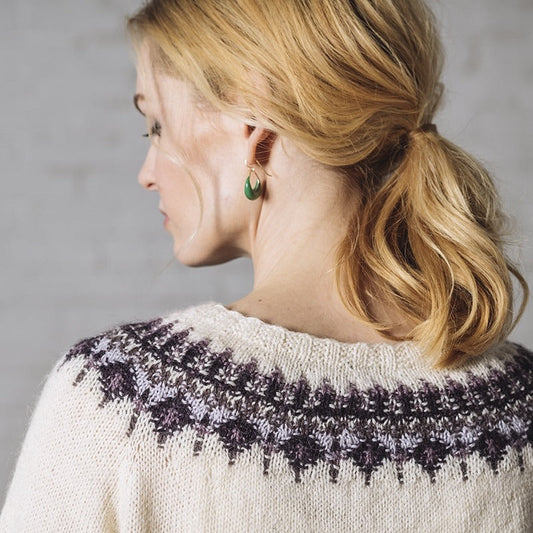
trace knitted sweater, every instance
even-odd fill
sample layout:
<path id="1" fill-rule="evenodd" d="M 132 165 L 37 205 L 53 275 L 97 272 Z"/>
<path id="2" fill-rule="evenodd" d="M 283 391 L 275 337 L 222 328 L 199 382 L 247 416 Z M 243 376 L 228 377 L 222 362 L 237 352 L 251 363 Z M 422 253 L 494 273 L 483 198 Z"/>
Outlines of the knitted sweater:
<path id="1" fill-rule="evenodd" d="M 148 321 L 124 325 L 78 343 L 57 361 L 47 378 L 31 420 L 0 517 L 0 531 L 12 533 L 115 532 L 127 533 L 200 532 L 488 532 L 508 533 L 533 531 L 533 353 L 517 343 L 505 341 L 457 370 L 431 370 L 414 343 L 343 343 L 288 330 L 227 309 L 219 303 L 208 302 Z"/>

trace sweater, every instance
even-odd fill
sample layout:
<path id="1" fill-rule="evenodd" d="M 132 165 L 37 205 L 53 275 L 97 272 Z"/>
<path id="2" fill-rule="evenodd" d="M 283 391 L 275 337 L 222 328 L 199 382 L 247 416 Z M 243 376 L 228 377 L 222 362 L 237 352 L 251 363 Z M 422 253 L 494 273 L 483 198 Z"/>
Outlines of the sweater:
<path id="1" fill-rule="evenodd" d="M 228 532 L 484 532 L 513 533 L 533 531 L 533 353 L 520 344 L 506 340 L 456 369 L 432 370 L 415 343 L 345 343 L 290 330 L 233 311 L 216 302 L 206 302 L 150 320 L 124 324 L 77 343 L 58 359 L 46 379 L 31 417 L 0 517 L 1 533 L 119 532 L 124 533 Z"/>

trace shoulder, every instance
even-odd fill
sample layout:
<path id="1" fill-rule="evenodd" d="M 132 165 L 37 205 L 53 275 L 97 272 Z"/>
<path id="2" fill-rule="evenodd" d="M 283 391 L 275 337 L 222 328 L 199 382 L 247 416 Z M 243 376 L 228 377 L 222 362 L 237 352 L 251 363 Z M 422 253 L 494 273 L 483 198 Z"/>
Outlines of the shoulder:
<path id="1" fill-rule="evenodd" d="M 191 312 L 196 318 L 196 322 L 202 322 L 197 305 L 166 315 L 151 318 L 147 320 L 119 324 L 96 335 L 82 339 L 69 348 L 56 364 L 55 371 L 69 376 L 71 386 L 85 389 L 89 388 L 99 399 L 99 407 L 117 403 L 117 409 L 124 413 L 124 404 L 131 417 L 127 433 L 130 437 L 141 415 L 147 415 L 158 429 L 164 430 L 164 424 L 157 421 L 164 419 L 178 404 L 181 398 L 191 386 L 200 366 L 199 356 L 210 358 L 206 348 L 208 341 L 190 339 L 190 335 L 193 330 Z M 183 404 L 183 412 L 189 412 L 189 408 Z"/>
<path id="2" fill-rule="evenodd" d="M 469 377 L 469 382 L 474 386 L 478 384 L 491 391 L 493 397 L 512 402 L 519 400 L 524 403 L 528 403 L 533 408 L 533 351 L 522 344 L 510 341 L 506 341 L 488 357 L 488 363 L 484 372 L 477 376 L 469 371 L 466 372 Z"/>
<path id="3" fill-rule="evenodd" d="M 531 369 L 533 366 L 533 350 L 517 342 L 509 341 L 504 343 L 514 349 L 515 353 L 514 359 L 520 363 Z"/>
<path id="4" fill-rule="evenodd" d="M 133 362 L 150 355 L 160 358 L 173 352 L 174 357 L 180 353 L 175 350 L 185 343 L 188 336 L 197 326 L 201 327 L 204 314 L 212 304 L 188 307 L 174 312 L 140 321 L 121 323 L 98 334 L 82 339 L 74 344 L 64 355 L 59 366 L 73 360 L 90 359 L 93 366 L 99 366 L 111 363 L 126 362 Z"/>
<path id="5" fill-rule="evenodd" d="M 82 339 L 67 350 L 57 365 L 57 370 L 68 365 L 81 368 L 77 381 L 82 380 L 86 372 L 95 371 L 99 372 L 99 378 L 108 395 L 132 393 L 133 380 L 143 378 L 163 380 L 171 378 L 172 372 L 194 364 L 199 366 L 203 360 L 215 358 L 222 352 L 228 353 L 225 342 L 215 342 L 223 327 L 216 309 L 221 304 L 209 303 L 190 306 L 167 314 L 140 321 L 119 324 L 93 336 Z"/>
<path id="6" fill-rule="evenodd" d="M 131 362 L 144 356 L 158 351 L 162 347 L 166 346 L 170 340 L 176 342 L 186 335 L 186 331 L 176 335 L 174 329 L 175 324 L 162 317 L 156 317 L 148 320 L 121 324 L 108 329 L 96 335 L 84 338 L 75 343 L 64 355 L 60 366 L 74 360 L 90 360 L 93 367 L 105 366 L 109 364 Z"/>
<path id="7" fill-rule="evenodd" d="M 141 321 L 122 323 L 103 331 L 99 334 L 81 339 L 66 351 L 56 366 L 58 371 L 66 367 L 76 367 L 78 372 L 74 381 L 74 386 L 86 379 L 89 373 L 96 374 L 102 389 L 108 399 L 132 397 L 138 393 L 138 382 L 142 377 L 149 378 L 156 374 L 166 374 L 161 370 L 167 366 L 174 367 L 184 352 L 183 348 L 188 346 L 186 340 L 191 329 L 179 320 L 180 311 L 171 315 L 155 317 Z"/>
<path id="8" fill-rule="evenodd" d="M 80 341 L 59 358 L 47 376 L 33 411 L 0 518 L 0 530 L 21 531 L 86 531 L 87 524 L 113 523 L 115 509 L 108 495 L 118 493 L 124 474 L 123 465 L 130 465 L 134 452 L 131 442 L 132 421 L 137 420 L 136 399 L 143 390 L 142 368 L 134 363 L 152 342 L 157 342 L 157 331 L 162 339 L 165 331 L 160 318 L 149 321 L 122 325 Z M 55 504 L 50 507 L 51 495 Z M 155 341 L 150 338 L 156 332 Z"/>

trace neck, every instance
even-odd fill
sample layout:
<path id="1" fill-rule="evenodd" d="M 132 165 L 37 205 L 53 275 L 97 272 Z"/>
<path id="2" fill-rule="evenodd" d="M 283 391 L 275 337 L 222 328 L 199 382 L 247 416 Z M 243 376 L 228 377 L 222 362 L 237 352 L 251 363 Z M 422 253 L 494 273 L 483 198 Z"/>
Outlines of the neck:
<path id="1" fill-rule="evenodd" d="M 252 222 L 243 248 L 248 250 L 254 266 L 254 285 L 251 293 L 227 307 L 249 316 L 253 316 L 290 329 L 347 342 L 391 342 L 358 319 L 344 307 L 336 287 L 335 278 L 336 248 L 345 235 L 359 202 L 355 195 L 347 195 L 340 178 L 335 170 L 318 165 L 292 147 L 286 146 L 283 150 L 275 149 L 266 186 L 267 194 L 263 200 L 258 218 Z"/>
<path id="2" fill-rule="evenodd" d="M 299 239 L 306 244 L 287 247 L 283 253 L 262 255 L 258 249 L 256 257 L 252 257 L 254 268 L 254 286 L 251 293 L 227 307 L 248 316 L 254 316 L 266 322 L 280 325 L 290 330 L 303 332 L 319 337 L 331 338 L 343 342 L 367 342 L 371 343 L 384 342 L 394 343 L 357 318 L 344 307 L 336 287 L 335 276 L 335 250 L 338 240 L 333 242 L 326 237 L 323 228 L 314 233 L 312 239 Z M 290 232 L 285 236 L 290 242 Z M 397 335 L 401 330 L 393 330 Z"/>

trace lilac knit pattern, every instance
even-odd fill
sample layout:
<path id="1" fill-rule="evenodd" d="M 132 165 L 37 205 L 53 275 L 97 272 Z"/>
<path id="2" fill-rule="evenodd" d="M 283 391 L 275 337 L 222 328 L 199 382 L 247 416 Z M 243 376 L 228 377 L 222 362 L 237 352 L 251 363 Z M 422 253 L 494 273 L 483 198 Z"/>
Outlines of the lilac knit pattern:
<path id="1" fill-rule="evenodd" d="M 446 461 L 453 460 L 461 471 L 464 482 L 468 482 L 469 474 L 466 458 L 475 454 L 487 461 L 496 475 L 502 459 L 513 449 L 516 453 L 516 468 L 523 472 L 522 449 L 533 444 L 532 402 L 533 353 L 517 343 L 510 343 L 517 353 L 500 367 L 493 366 L 481 377 L 470 372 L 462 382 L 447 378 L 443 387 L 421 379 L 417 387 L 400 384 L 391 391 L 378 385 L 362 389 L 353 385 L 343 392 L 336 391 L 325 379 L 321 387 L 312 388 L 305 378 L 289 382 L 278 368 L 269 373 L 259 373 L 257 362 L 237 363 L 230 348 L 218 353 L 209 349 L 210 339 L 192 340 L 189 335 L 193 328 L 169 323 L 160 318 L 154 320 L 120 326 L 98 336 L 80 341 L 65 355 L 64 362 L 81 357 L 85 362 L 73 385 L 79 384 L 91 369 L 97 370 L 103 396 L 101 406 L 110 401 L 131 402 L 134 408 L 128 431 L 130 436 L 141 413 L 148 414 L 160 446 L 186 427 L 194 428 L 196 436 L 194 455 L 201 453 L 203 439 L 208 434 L 215 434 L 227 452 L 230 464 L 254 443 L 263 450 L 263 474 L 268 475 L 272 454 L 281 454 L 293 470 L 295 482 L 301 482 L 301 472 L 324 462 L 328 465 L 329 480 L 336 483 L 340 461 L 352 461 L 364 475 L 365 483 L 369 484 L 372 475 L 389 460 L 395 465 L 399 484 L 403 482 L 403 464 L 415 461 L 434 483 L 436 473 Z"/>

